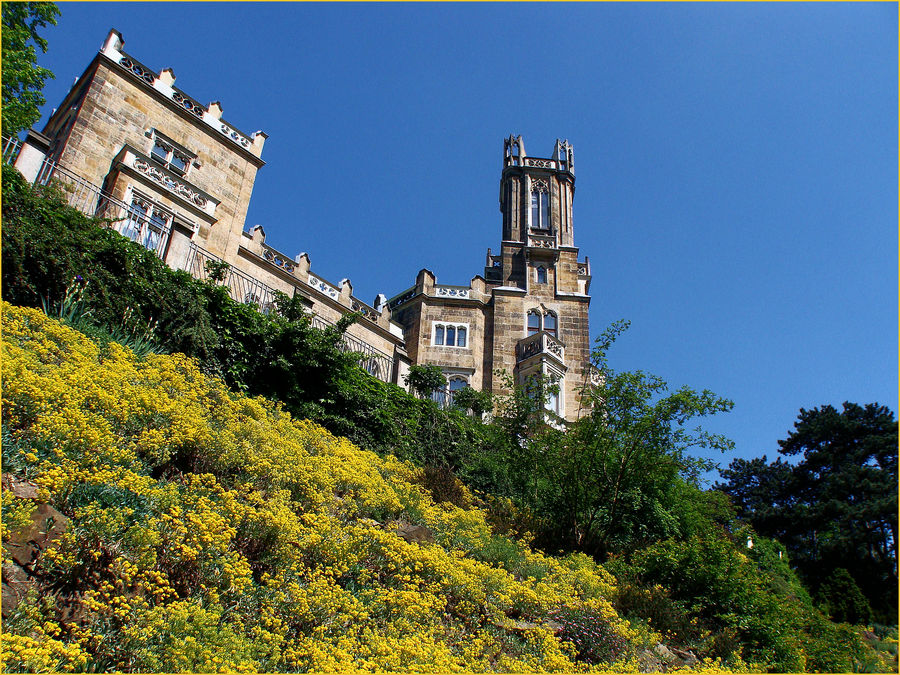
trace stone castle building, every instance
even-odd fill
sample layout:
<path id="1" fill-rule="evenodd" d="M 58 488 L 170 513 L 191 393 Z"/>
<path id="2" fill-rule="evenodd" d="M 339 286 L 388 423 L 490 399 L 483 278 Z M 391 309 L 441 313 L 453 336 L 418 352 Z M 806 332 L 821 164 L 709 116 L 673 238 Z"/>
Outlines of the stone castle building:
<path id="1" fill-rule="evenodd" d="M 393 318 L 402 325 L 409 355 L 413 363 L 440 365 L 452 390 L 468 385 L 480 390 L 503 391 L 503 373 L 512 374 L 520 384 L 535 374 L 557 384 L 560 392 L 550 395 L 549 408 L 569 420 L 577 418 L 581 401 L 577 391 L 587 383 L 590 346 L 588 324 L 590 273 L 589 260 L 579 261 L 573 233 L 574 159 L 572 146 L 566 141 L 557 141 L 550 159 L 526 156 L 522 136 L 505 139 L 499 199 L 502 218 L 502 237 L 499 256 L 488 249 L 483 275 L 476 275 L 467 287 L 438 285 L 432 272 L 421 270 L 413 287 L 389 300 Z"/>
<path id="2" fill-rule="evenodd" d="M 403 386 L 410 364 L 437 364 L 448 378 L 450 392 L 467 385 L 496 393 L 506 390 L 500 370 L 523 382 L 539 374 L 560 385 L 547 406 L 569 421 L 579 416 L 579 390 L 589 376 L 589 261 L 579 261 L 573 233 L 574 159 L 571 144 L 558 140 L 550 158 L 528 157 L 521 136 L 506 139 L 499 193 L 503 232 L 498 256 L 489 249 L 483 274 L 474 276 L 468 286 L 439 285 L 432 273 L 423 268 L 412 287 L 389 300 L 380 293 L 372 306 L 355 297 L 348 278 L 334 284 L 313 273 L 307 253 L 291 257 L 270 246 L 260 225 L 245 231 L 245 220 L 266 137 L 262 130 L 249 135 L 225 120 L 219 102 L 202 105 L 176 86 L 172 69 L 155 72 L 125 52 L 123 36 L 112 29 L 98 53 L 51 116 L 42 132 L 31 130 L 20 148 L 15 139 L 5 141 L 4 157 L 35 183 L 59 182 L 71 204 L 86 213 L 108 218 L 121 234 L 156 252 L 167 264 L 202 279 L 217 274 L 236 300 L 251 303 L 268 312 L 277 290 L 302 299 L 317 325 L 331 324 L 350 312 L 361 318 L 346 331 L 345 347 L 364 354 L 363 366 L 377 378 Z"/>

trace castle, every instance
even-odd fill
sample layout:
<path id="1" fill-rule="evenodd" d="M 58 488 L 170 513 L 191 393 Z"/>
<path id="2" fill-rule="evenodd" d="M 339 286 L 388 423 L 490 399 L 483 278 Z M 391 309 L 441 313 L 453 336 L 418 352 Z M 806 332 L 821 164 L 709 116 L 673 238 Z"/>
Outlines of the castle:
<path id="1" fill-rule="evenodd" d="M 301 299 L 318 325 L 332 324 L 349 312 L 360 315 L 344 336 L 346 348 L 364 354 L 363 365 L 375 377 L 402 386 L 411 364 L 438 365 L 448 380 L 447 396 L 465 386 L 497 393 L 507 390 L 502 371 L 521 383 L 538 374 L 555 383 L 547 407 L 564 419 L 575 420 L 580 412 L 579 391 L 590 379 L 588 321 L 590 266 L 587 258 L 579 262 L 573 232 L 574 156 L 570 143 L 557 140 L 550 158 L 528 157 L 521 136 L 505 139 L 499 198 L 503 224 L 499 255 L 488 249 L 483 274 L 474 276 L 468 286 L 441 285 L 427 268 L 420 271 L 413 286 L 389 299 L 381 293 L 371 305 L 354 296 L 349 279 L 335 284 L 312 272 L 308 254 L 291 257 L 268 245 L 262 226 L 245 231 L 245 220 L 266 137 L 262 131 L 247 135 L 225 119 L 218 101 L 204 106 L 177 87 L 172 69 L 155 72 L 125 52 L 123 36 L 112 29 L 98 53 L 51 116 L 42 133 L 31 129 L 20 148 L 15 140 L 7 140 L 3 153 L 26 177 L 38 183 L 58 181 L 72 205 L 86 213 L 107 218 L 121 234 L 156 252 L 168 265 L 201 278 L 222 273 L 233 298 L 269 311 L 276 290 Z"/>

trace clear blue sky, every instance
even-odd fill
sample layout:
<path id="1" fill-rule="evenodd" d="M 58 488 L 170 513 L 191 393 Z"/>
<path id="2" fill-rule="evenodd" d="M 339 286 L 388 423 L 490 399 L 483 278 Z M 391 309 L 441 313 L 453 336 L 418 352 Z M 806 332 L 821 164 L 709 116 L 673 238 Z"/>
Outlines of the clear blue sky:
<path id="1" fill-rule="evenodd" d="M 483 269 L 486 248 L 499 246 L 498 185 L 504 136 L 523 133 L 528 154 L 547 157 L 558 135 L 574 143 L 576 165 L 575 242 L 593 263 L 591 330 L 595 336 L 611 321 L 628 317 L 633 325 L 612 351 L 613 367 L 657 373 L 676 386 L 708 388 L 735 401 L 735 410 L 708 425 L 736 440 L 735 456 L 773 455 L 803 406 L 877 401 L 897 411 L 898 7 L 896 3 L 650 4 L 425 4 L 131 3 L 62 3 L 59 26 L 46 31 L 51 48 L 41 62 L 58 75 L 46 88 L 48 115 L 95 53 L 111 26 L 123 33 L 126 51 L 153 69 L 174 68 L 178 86 L 202 103 L 221 100 L 225 119 L 246 132 L 269 133 L 247 223 L 264 225 L 269 243 L 291 255 L 307 250 L 315 272 L 334 282 L 350 277 L 357 295 L 370 303 L 379 291 L 390 296 L 410 287 L 422 266 L 435 271 L 439 283 L 465 284 Z"/>

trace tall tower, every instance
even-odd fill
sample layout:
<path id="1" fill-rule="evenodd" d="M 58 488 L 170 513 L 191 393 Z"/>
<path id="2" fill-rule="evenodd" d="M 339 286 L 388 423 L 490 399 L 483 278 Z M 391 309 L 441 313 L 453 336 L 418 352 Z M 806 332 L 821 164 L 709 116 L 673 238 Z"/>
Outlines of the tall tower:
<path id="1" fill-rule="evenodd" d="M 468 286 L 442 285 L 427 268 L 420 271 L 414 286 L 394 296 L 388 303 L 394 320 L 401 324 L 412 363 L 438 365 L 448 380 L 450 396 L 456 388 L 467 386 L 500 394 L 508 393 L 506 373 L 522 385 L 535 375 L 542 375 L 560 386 L 547 405 L 553 412 L 570 421 L 578 418 L 581 411 L 580 391 L 590 371 L 588 317 L 590 274 L 589 260 L 579 262 L 573 234 L 574 156 L 571 144 L 557 139 L 551 158 L 527 157 L 522 136 L 510 136 L 504 143 L 503 166 L 500 180 L 501 244 L 499 256 L 488 250 L 484 274 L 473 277 Z"/>
<path id="2" fill-rule="evenodd" d="M 560 400 L 550 401 L 554 410 L 567 419 L 577 418 L 580 405 L 579 390 L 588 374 L 589 344 L 588 319 L 590 276 L 589 260 L 579 261 L 573 231 L 574 151 L 568 140 L 557 140 L 550 157 L 527 156 L 522 136 L 510 136 L 504 141 L 503 166 L 500 182 L 499 204 L 502 217 L 502 238 L 500 256 L 488 255 L 485 277 L 493 292 L 493 368 L 513 373 L 519 384 L 538 373 L 560 385 Z M 503 384 L 495 374 L 492 390 L 498 391 Z"/>

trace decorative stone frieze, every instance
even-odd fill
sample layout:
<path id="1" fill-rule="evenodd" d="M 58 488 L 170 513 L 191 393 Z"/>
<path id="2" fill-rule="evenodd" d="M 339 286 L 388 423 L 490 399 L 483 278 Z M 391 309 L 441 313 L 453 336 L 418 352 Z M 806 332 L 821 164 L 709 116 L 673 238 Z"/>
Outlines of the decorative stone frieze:
<path id="1" fill-rule="evenodd" d="M 536 236 L 530 235 L 528 239 L 528 245 L 533 248 L 554 249 L 556 248 L 556 239 L 552 236 Z"/>
<path id="2" fill-rule="evenodd" d="M 135 75 L 148 84 L 152 85 L 157 76 L 138 63 L 134 61 L 129 57 L 123 56 L 118 63 L 130 71 Z"/>
<path id="3" fill-rule="evenodd" d="M 204 110 L 201 105 L 183 93 L 177 90 L 173 90 L 172 97 L 173 100 L 186 110 L 190 112 L 199 118 L 202 118 Z"/>
<path id="4" fill-rule="evenodd" d="M 220 131 L 228 138 L 246 148 L 248 148 L 251 144 L 251 140 L 224 123 L 220 123 Z"/>
<path id="5" fill-rule="evenodd" d="M 295 263 L 281 254 L 268 247 L 264 246 L 263 249 L 263 258 L 278 267 L 292 274 L 294 273 L 295 267 Z"/>
<path id="6" fill-rule="evenodd" d="M 526 158 L 526 165 L 531 167 L 540 168 L 555 169 L 555 162 L 548 159 L 534 158 Z"/>
<path id="7" fill-rule="evenodd" d="M 334 287 L 324 281 L 319 279 L 311 274 L 308 280 L 309 285 L 335 300 L 339 299 L 340 292 Z"/>
<path id="8" fill-rule="evenodd" d="M 469 289 L 449 286 L 435 286 L 435 295 L 438 297 L 445 297 L 468 298 L 470 297 L 469 293 Z"/>
<path id="9" fill-rule="evenodd" d="M 139 157 L 135 157 L 132 163 L 133 167 L 142 174 L 146 175 L 162 186 L 185 199 L 204 209 L 207 207 L 208 201 L 205 197 L 197 192 L 181 181 L 179 181 L 158 167 Z"/>

